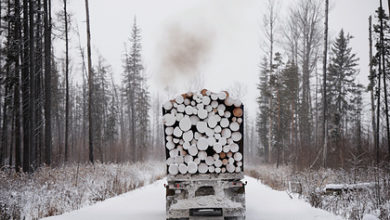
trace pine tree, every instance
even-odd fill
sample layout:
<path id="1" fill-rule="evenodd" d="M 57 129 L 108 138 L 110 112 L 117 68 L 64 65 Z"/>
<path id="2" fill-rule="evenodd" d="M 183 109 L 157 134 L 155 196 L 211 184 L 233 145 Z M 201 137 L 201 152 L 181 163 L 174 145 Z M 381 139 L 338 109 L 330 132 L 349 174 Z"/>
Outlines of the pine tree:
<path id="1" fill-rule="evenodd" d="M 330 133 L 336 145 L 339 145 L 341 140 L 345 135 L 345 130 L 349 121 L 348 115 L 351 111 L 352 107 L 352 103 L 351 96 L 355 94 L 359 91 L 355 82 L 355 78 L 358 72 L 356 68 L 358 59 L 354 53 L 352 53 L 352 49 L 349 45 L 350 39 L 353 38 L 349 35 L 345 36 L 344 31 L 341 30 L 332 47 L 331 51 L 332 53 L 328 69 L 327 88 L 327 103 L 329 103 L 328 109 L 331 128 L 332 132 Z M 344 151 L 343 147 L 340 145 L 338 148 L 341 158 Z"/>
<path id="2" fill-rule="evenodd" d="M 127 107 L 127 115 L 129 132 L 127 133 L 130 135 L 129 140 L 129 146 L 131 157 L 130 156 L 131 161 L 136 161 L 136 158 L 139 158 L 139 153 L 137 137 L 138 136 L 137 129 L 137 112 L 139 101 L 138 95 L 140 94 L 142 77 L 141 76 L 141 71 L 144 69 L 141 60 L 141 42 L 140 30 L 137 25 L 135 17 L 134 20 L 130 40 L 130 51 L 125 53 L 125 58 L 123 78 L 123 94 Z M 148 114 L 148 112 L 143 112 L 143 114 Z"/>
<path id="3" fill-rule="evenodd" d="M 260 139 L 260 144 L 264 150 L 263 151 L 265 161 L 268 161 L 269 155 L 269 151 L 268 130 L 269 126 L 268 125 L 269 103 L 270 93 L 268 84 L 269 72 L 268 63 L 265 57 L 264 57 L 260 67 L 259 82 L 257 88 L 259 91 L 259 95 L 257 98 L 257 102 L 259 109 L 257 116 L 257 121 L 256 125 L 258 134 Z"/>

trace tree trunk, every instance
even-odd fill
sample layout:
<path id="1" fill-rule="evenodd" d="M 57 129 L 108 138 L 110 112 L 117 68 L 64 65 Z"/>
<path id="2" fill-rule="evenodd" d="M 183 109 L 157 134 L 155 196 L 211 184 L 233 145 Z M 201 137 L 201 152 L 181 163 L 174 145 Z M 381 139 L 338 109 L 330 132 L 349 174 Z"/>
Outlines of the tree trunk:
<path id="1" fill-rule="evenodd" d="M 21 132 L 20 117 L 20 91 L 19 87 L 20 77 L 20 62 L 19 62 L 21 54 L 17 53 L 14 60 L 15 64 L 15 72 L 14 79 L 15 77 L 14 92 L 14 104 L 15 126 L 15 168 L 18 173 L 22 165 L 21 160 L 21 137 L 20 130 Z M 15 0 L 15 35 L 14 33 L 17 51 L 21 51 L 22 46 L 21 45 L 22 40 L 21 33 L 22 29 L 21 24 L 20 11 L 20 4 L 19 0 Z"/>
<path id="2" fill-rule="evenodd" d="M 372 137 L 375 148 L 378 145 L 377 140 L 375 135 L 376 133 L 375 111 L 375 106 L 374 87 L 374 78 L 375 76 L 373 68 L 373 64 L 372 45 L 372 18 L 373 17 L 369 16 L 369 61 L 370 73 L 369 77 L 370 81 L 370 85 L 369 90 L 370 88 L 371 109 L 371 113 L 372 127 L 373 134 Z"/>
<path id="3" fill-rule="evenodd" d="M 29 35 L 29 23 L 28 16 L 29 18 L 28 4 L 28 0 L 23 0 L 23 47 L 22 68 L 22 110 L 23 132 L 23 172 L 29 172 L 31 171 L 30 167 L 31 163 L 30 157 L 31 143 L 31 117 L 30 112 L 31 114 L 30 103 L 30 79 L 29 64 L 30 66 L 29 59 L 30 54 L 29 51 L 29 46 L 30 42 Z"/>
<path id="4" fill-rule="evenodd" d="M 89 159 L 91 163 L 94 163 L 93 146 L 93 137 L 92 108 L 92 101 L 93 83 L 93 79 L 92 64 L 91 57 L 90 28 L 89 11 L 88 0 L 85 0 L 86 17 L 87 33 L 87 45 L 88 65 L 88 85 L 89 89 L 88 93 L 89 97 L 88 107 L 89 123 Z"/>
<path id="5" fill-rule="evenodd" d="M 69 71 L 69 61 L 68 52 L 69 48 L 68 39 L 68 23 L 67 4 L 67 0 L 63 0 L 64 8 L 64 12 L 65 32 L 65 42 L 66 46 L 65 53 L 65 72 L 66 90 L 65 109 L 65 162 L 69 161 L 68 160 L 68 143 L 69 115 L 69 75 L 68 77 Z"/>
<path id="6" fill-rule="evenodd" d="M 380 19 L 380 34 L 381 48 L 382 70 L 383 84 L 385 107 L 385 112 L 386 128 L 387 140 L 389 157 L 388 158 L 390 161 L 390 127 L 389 122 L 388 105 L 387 88 L 386 75 L 387 77 L 386 70 L 386 54 L 384 46 L 385 47 L 384 42 L 385 44 L 384 35 L 384 23 L 383 25 L 384 10 L 382 6 L 382 0 L 380 2 L 380 8 L 381 12 Z M 380 77 L 378 80 L 380 81 Z M 380 97 L 380 93 L 378 93 L 379 95 Z M 379 117 L 379 116 L 380 115 L 376 116 Z"/>
<path id="7" fill-rule="evenodd" d="M 51 80 L 52 76 L 51 71 L 51 0 L 44 0 L 44 10 L 45 14 L 44 19 L 44 36 L 45 68 L 45 101 L 44 105 L 45 125 L 45 161 L 46 165 L 50 166 L 51 164 L 52 140 L 51 123 Z"/>
<path id="8" fill-rule="evenodd" d="M 328 16 L 329 0 L 325 0 L 325 20 L 324 41 L 324 47 L 323 68 L 323 121 L 324 119 L 323 126 L 323 167 L 326 168 L 327 166 L 327 158 L 328 138 L 328 131 L 327 110 L 327 96 L 326 98 L 327 90 L 327 86 L 326 82 L 327 78 L 327 55 L 328 35 Z"/>

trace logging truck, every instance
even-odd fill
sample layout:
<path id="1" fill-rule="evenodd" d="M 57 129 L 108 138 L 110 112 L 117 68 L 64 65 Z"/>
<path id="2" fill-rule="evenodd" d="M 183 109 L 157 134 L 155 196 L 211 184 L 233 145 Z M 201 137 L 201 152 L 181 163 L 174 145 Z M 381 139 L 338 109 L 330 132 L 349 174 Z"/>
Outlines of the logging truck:
<path id="1" fill-rule="evenodd" d="M 166 197 L 166 220 L 199 219 L 245 219 L 245 184 L 243 178 L 244 163 L 243 158 L 244 107 L 240 100 L 230 97 L 227 91 L 216 93 L 204 89 L 197 92 L 190 92 L 180 95 L 162 105 L 167 172 Z"/>

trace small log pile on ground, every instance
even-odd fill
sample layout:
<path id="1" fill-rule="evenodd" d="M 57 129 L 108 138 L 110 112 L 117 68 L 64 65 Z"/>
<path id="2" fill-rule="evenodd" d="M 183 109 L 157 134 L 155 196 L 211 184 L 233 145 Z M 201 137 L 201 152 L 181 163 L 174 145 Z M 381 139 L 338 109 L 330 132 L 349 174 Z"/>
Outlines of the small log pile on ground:
<path id="1" fill-rule="evenodd" d="M 198 92 L 189 92 L 178 96 L 174 99 L 163 104 L 163 117 L 165 137 L 165 142 L 168 171 L 170 175 L 184 174 L 225 173 L 241 173 L 243 166 L 243 106 L 240 100 L 231 98 L 227 92 L 214 93 L 205 89 Z"/>

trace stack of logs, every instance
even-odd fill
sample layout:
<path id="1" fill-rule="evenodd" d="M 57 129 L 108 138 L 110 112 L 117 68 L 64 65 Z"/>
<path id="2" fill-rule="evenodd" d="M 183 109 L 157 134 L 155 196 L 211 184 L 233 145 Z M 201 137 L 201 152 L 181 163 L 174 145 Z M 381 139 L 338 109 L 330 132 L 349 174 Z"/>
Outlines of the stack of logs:
<path id="1" fill-rule="evenodd" d="M 243 108 L 241 100 L 231 98 L 227 92 L 214 93 L 204 89 L 199 92 L 189 92 L 163 104 L 163 118 L 166 142 L 165 142 L 167 157 L 168 173 L 171 175 L 183 174 L 226 173 L 242 172 L 243 162 Z"/>

